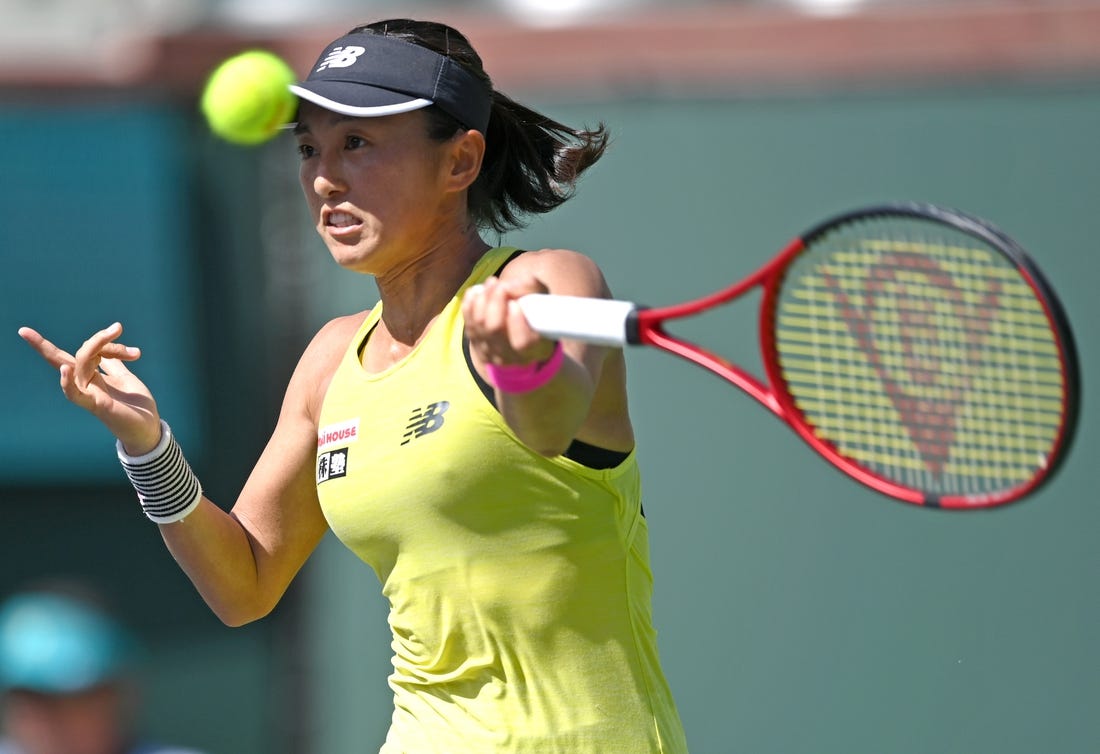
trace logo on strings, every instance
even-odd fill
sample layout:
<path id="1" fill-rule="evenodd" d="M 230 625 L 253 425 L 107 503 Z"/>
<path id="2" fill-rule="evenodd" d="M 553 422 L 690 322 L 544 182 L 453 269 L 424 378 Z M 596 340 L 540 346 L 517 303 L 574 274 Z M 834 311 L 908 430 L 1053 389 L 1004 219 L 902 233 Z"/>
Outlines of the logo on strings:
<path id="1" fill-rule="evenodd" d="M 862 292 L 848 292 L 838 279 L 828 274 L 824 276 L 848 330 L 880 380 L 886 397 L 893 404 L 926 469 L 938 477 L 943 474 L 956 440 L 958 412 L 977 370 L 983 345 L 988 337 L 991 319 L 988 313 L 999 305 L 1000 284 L 993 280 L 985 281 L 985 290 L 970 291 L 971 302 L 950 273 L 934 260 L 918 254 L 895 252 L 882 255 L 862 282 Z M 925 297 L 925 289 L 939 290 L 943 300 L 932 304 Z"/>

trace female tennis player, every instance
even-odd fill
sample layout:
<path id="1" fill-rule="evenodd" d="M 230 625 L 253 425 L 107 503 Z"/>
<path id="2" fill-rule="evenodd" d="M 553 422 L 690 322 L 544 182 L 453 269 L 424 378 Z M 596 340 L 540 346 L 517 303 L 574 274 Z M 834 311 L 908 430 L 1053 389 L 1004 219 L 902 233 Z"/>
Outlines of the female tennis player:
<path id="1" fill-rule="evenodd" d="M 464 36 L 443 24 L 395 19 L 357 28 L 328 45 L 306 79 L 291 88 L 301 101 L 295 126 L 302 187 L 317 230 L 340 266 L 375 278 L 381 299 L 372 309 L 329 322 L 310 343 L 290 379 L 276 428 L 230 513 L 207 500 L 148 390 L 127 368 L 141 353 L 120 342 L 121 324 L 96 332 L 71 356 L 28 328 L 20 333 L 59 372 L 63 394 L 101 419 L 118 440 L 119 455 L 148 516 L 159 524 L 167 546 L 214 612 L 230 626 L 268 615 L 328 528 L 376 572 L 391 610 L 394 711 L 382 752 L 630 754 L 686 752 L 685 736 L 659 661 L 651 613 L 651 578 L 622 353 L 617 350 L 545 339 L 529 328 L 515 300 L 532 291 L 607 298 L 609 291 L 597 264 L 575 251 L 490 248 L 480 231 L 502 232 L 569 199 L 577 178 L 604 153 L 606 129 L 574 130 L 495 92 L 478 56 Z"/>

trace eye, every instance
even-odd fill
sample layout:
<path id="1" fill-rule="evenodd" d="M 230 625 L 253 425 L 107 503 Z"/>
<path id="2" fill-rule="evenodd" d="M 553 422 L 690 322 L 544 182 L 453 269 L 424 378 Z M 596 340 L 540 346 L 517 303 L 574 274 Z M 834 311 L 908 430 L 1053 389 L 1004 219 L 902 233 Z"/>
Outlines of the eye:
<path id="1" fill-rule="evenodd" d="M 353 134 L 349 134 L 345 139 L 345 149 L 353 150 L 365 147 L 368 143 L 363 137 Z"/>
<path id="2" fill-rule="evenodd" d="M 315 154 L 315 149 L 311 145 L 302 143 L 298 145 L 297 150 L 302 160 L 307 159 Z"/>

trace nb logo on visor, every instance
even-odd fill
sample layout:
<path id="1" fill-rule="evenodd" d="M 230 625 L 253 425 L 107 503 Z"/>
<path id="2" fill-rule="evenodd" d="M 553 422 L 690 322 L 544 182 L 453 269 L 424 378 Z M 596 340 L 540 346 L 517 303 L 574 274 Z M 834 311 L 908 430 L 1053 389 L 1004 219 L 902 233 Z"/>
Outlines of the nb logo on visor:
<path id="1" fill-rule="evenodd" d="M 350 45 L 345 47 L 336 47 L 331 50 L 316 70 L 319 72 L 328 68 L 342 68 L 352 66 L 365 51 L 364 47 Z"/>

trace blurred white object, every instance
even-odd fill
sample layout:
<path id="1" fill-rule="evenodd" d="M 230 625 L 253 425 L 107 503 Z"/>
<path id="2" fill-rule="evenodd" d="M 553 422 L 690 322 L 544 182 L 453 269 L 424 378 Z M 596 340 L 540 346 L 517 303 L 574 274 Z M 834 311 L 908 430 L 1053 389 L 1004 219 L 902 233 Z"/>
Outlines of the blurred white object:
<path id="1" fill-rule="evenodd" d="M 613 17 L 619 14 L 658 4 L 657 0 L 495 0 L 494 4 L 516 22 L 526 26 L 543 27 L 556 27 Z"/>
<path id="2" fill-rule="evenodd" d="M 432 7 L 426 2 L 387 0 L 326 0 L 320 4 L 315 0 L 217 0 L 211 4 L 210 20 L 214 25 L 242 28 L 254 28 L 320 26 L 350 26 L 384 17 L 410 14 L 415 6 Z"/>
<path id="3" fill-rule="evenodd" d="M 787 0 L 781 4 L 790 6 L 809 15 L 824 16 L 836 16 L 848 14 L 854 12 L 868 4 L 867 0 Z"/>
<path id="4" fill-rule="evenodd" d="M 0 9 L 4 22 L 0 27 L 0 64 L 9 71 L 25 69 L 39 75 L 76 68 L 86 74 L 125 75 L 124 71 L 140 62 L 143 50 L 133 41 L 144 36 L 172 32 L 199 23 L 205 11 L 204 0 L 1 0 Z"/>

